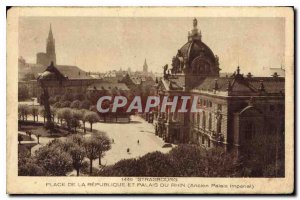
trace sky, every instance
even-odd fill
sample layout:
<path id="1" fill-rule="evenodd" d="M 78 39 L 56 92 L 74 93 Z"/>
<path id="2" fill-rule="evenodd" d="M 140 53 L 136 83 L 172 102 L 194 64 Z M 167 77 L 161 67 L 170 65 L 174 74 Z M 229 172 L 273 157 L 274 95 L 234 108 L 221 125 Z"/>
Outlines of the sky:
<path id="1" fill-rule="evenodd" d="M 66 65 L 76 65 L 86 71 L 91 71 L 104 72 L 110 70 L 128 69 L 129 66 L 132 71 L 141 70 L 145 59 L 147 59 L 148 69 L 154 72 L 162 72 L 162 67 L 166 64 L 171 64 L 172 58 L 177 52 L 187 41 L 188 31 L 192 30 L 192 24 L 193 18 L 157 17 L 150 18 L 145 17 L 35 17 L 21 17 L 19 23 L 19 56 L 21 56 L 29 63 L 36 63 L 36 53 L 46 51 L 46 41 L 51 23 L 56 45 L 56 54 L 57 64 Z M 279 67 L 284 64 L 285 38 L 285 25 L 284 18 L 231 18 L 227 17 L 221 18 L 206 18 L 198 18 L 198 28 L 202 33 L 202 41 L 211 48 L 214 53 L 219 56 L 221 72 L 233 72 L 239 64 L 242 73 L 246 74 L 250 71 L 255 75 L 270 75 L 268 68 L 273 67 Z"/>

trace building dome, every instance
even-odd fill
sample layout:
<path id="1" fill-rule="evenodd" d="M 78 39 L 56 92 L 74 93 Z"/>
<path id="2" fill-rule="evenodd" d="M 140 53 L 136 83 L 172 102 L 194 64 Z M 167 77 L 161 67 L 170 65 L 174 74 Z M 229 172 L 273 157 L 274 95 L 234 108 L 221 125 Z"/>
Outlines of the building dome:
<path id="1" fill-rule="evenodd" d="M 52 61 L 50 65 L 51 66 L 48 66 L 44 72 L 39 75 L 37 79 L 40 81 L 47 80 L 56 80 L 61 81 L 67 79 L 67 77 L 65 77 L 54 65 Z"/>
<path id="2" fill-rule="evenodd" d="M 180 72 L 189 73 L 196 75 L 204 75 L 219 76 L 219 60 L 217 56 L 215 56 L 211 49 L 202 41 L 202 37 L 201 32 L 198 31 L 197 26 L 197 21 L 195 18 L 193 22 L 193 27 L 192 31 L 188 35 L 188 42 L 181 47 L 178 51 L 177 55 L 173 59 L 172 65 L 174 69 L 178 69 L 174 71 Z"/>

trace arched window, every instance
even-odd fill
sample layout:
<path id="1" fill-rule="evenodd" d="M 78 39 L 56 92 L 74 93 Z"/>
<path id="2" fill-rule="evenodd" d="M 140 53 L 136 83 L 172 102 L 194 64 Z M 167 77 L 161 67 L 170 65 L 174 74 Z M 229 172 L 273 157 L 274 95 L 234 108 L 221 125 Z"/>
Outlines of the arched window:
<path id="1" fill-rule="evenodd" d="M 202 117 L 202 128 L 205 129 L 206 123 L 206 118 L 204 110 L 202 113 L 203 114 Z"/>
<path id="2" fill-rule="evenodd" d="M 217 118 L 217 134 L 220 134 L 221 132 L 221 120 L 222 116 L 220 114 Z"/>
<path id="3" fill-rule="evenodd" d="M 213 114 L 209 113 L 209 122 L 208 129 L 211 130 L 212 126 L 212 115 Z"/>

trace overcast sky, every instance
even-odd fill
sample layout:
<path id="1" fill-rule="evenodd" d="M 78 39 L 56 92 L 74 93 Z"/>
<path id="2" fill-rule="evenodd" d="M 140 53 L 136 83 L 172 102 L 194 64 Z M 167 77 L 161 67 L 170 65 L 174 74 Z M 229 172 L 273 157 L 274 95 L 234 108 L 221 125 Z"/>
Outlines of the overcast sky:
<path id="1" fill-rule="evenodd" d="M 86 17 L 21 17 L 19 25 L 19 55 L 26 59 L 30 63 L 36 63 L 36 52 L 45 52 L 46 46 L 46 39 L 48 35 L 50 22 L 52 25 L 53 34 L 56 42 L 56 48 L 57 64 L 76 65 L 87 71 L 98 71 L 102 72 L 115 69 L 126 69 L 130 66 L 133 71 L 137 70 L 141 70 L 146 57 L 150 71 L 161 72 L 163 65 L 171 63 L 172 58 L 177 52 L 187 41 L 187 34 L 192 28 L 192 22 L 193 18 L 154 18 Z M 198 18 L 198 28 L 202 33 L 202 41 L 210 47 L 214 53 L 218 55 L 220 59 L 221 72 L 233 72 L 236 68 L 239 62 L 241 69 L 241 73 L 245 73 L 251 72 L 258 75 L 270 75 L 268 67 L 280 67 L 281 63 L 284 64 L 284 52 L 285 42 L 284 25 L 284 18 Z"/>

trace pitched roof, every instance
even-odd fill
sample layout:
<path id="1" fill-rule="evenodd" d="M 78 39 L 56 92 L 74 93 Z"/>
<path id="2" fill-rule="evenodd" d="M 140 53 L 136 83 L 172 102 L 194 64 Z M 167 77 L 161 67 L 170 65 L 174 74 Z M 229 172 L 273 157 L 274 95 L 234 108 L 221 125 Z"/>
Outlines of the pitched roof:
<path id="1" fill-rule="evenodd" d="M 117 83 L 105 82 L 101 82 L 103 83 L 98 83 L 90 85 L 87 90 L 110 90 L 114 89 L 119 90 L 129 90 L 129 88 L 125 85 L 127 84 L 121 83 Z"/>

